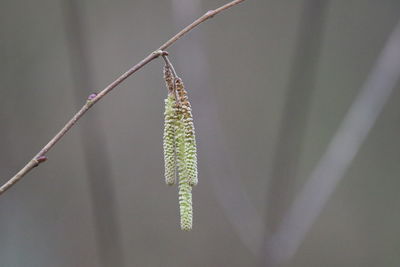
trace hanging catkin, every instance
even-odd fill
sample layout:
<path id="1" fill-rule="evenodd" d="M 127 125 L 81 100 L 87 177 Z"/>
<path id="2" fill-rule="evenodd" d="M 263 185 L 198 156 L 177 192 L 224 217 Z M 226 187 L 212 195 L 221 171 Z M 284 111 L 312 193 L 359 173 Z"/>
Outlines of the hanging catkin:
<path id="1" fill-rule="evenodd" d="M 164 124 L 163 146 L 164 150 L 164 158 L 165 176 L 165 180 L 166 184 L 171 185 L 175 184 L 176 180 L 176 171 L 175 138 L 175 129 L 174 122 L 176 117 L 174 113 L 175 98 L 174 94 L 170 93 L 165 101 Z"/>
<path id="2" fill-rule="evenodd" d="M 177 118 L 175 122 L 175 128 L 176 152 L 177 164 L 179 176 L 179 190 L 178 194 L 179 196 L 180 218 L 181 229 L 187 231 L 192 229 L 192 221 L 193 216 L 191 187 L 188 181 L 187 168 L 185 156 L 185 131 L 184 127 L 183 118 L 182 108 L 176 105 L 176 110 Z"/>
<path id="3" fill-rule="evenodd" d="M 174 91 L 174 79 L 171 72 L 170 68 L 166 65 L 164 68 L 164 77 L 168 90 L 168 94 L 167 99 L 165 99 L 164 125 L 163 145 L 164 155 L 164 165 L 165 181 L 167 185 L 172 185 L 176 183 L 176 159 L 175 128 L 175 124 L 176 116 L 174 107 L 176 102 L 176 99 Z"/>
<path id="4" fill-rule="evenodd" d="M 179 77 L 175 83 L 178 94 L 181 107 L 182 111 L 182 118 L 184 127 L 185 151 L 185 159 L 187 171 L 187 176 L 189 184 L 193 186 L 198 184 L 197 161 L 197 150 L 196 146 L 195 133 L 192 114 L 191 109 L 191 105 L 188 99 L 186 90 L 182 81 Z"/>

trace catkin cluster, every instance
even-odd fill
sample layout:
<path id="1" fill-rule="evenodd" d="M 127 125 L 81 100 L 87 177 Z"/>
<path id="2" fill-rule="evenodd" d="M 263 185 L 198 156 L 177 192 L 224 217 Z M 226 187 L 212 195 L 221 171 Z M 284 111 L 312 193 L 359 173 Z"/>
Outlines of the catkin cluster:
<path id="1" fill-rule="evenodd" d="M 180 179 L 178 184 L 179 190 L 180 224 L 182 230 L 191 230 L 193 219 L 192 196 L 192 187 L 198 183 L 197 168 L 197 153 L 193 120 L 190 103 L 188 99 L 186 90 L 181 79 L 173 76 L 170 68 L 167 65 L 164 69 L 164 77 L 168 91 L 168 96 L 165 101 L 164 126 L 164 134 L 163 138 L 164 152 L 165 176 L 165 180 L 168 185 L 172 185 L 176 183 L 176 178 Z"/>

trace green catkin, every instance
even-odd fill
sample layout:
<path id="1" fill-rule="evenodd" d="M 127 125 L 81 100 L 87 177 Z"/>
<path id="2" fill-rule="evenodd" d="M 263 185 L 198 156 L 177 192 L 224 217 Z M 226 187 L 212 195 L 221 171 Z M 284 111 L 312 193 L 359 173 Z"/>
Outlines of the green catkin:
<path id="1" fill-rule="evenodd" d="M 180 221 L 181 229 L 185 231 L 189 231 L 192 229 L 193 217 L 192 196 L 192 186 L 190 186 L 187 182 L 180 178 L 179 183 L 179 195 L 180 217 Z"/>
<path id="2" fill-rule="evenodd" d="M 175 113 L 177 117 L 175 121 L 176 152 L 177 164 L 179 176 L 179 199 L 180 215 L 181 229 L 187 231 L 192 229 L 192 224 L 193 216 L 191 187 L 188 182 L 187 169 L 185 155 L 185 130 L 183 121 L 183 117 L 182 108 L 176 105 L 175 104 L 176 113 Z"/>
<path id="3" fill-rule="evenodd" d="M 174 113 L 175 97 L 173 94 L 169 94 L 165 101 L 164 124 L 163 146 L 164 150 L 164 157 L 165 177 L 165 181 L 167 185 L 172 185 L 176 183 L 176 160 L 175 149 L 176 151 L 175 142 L 175 127 L 174 122 L 176 117 Z"/>
<path id="4" fill-rule="evenodd" d="M 186 89 L 185 91 L 184 86 L 182 80 L 178 78 L 176 81 L 176 88 L 182 108 L 182 118 L 184 127 L 185 151 L 185 159 L 187 171 L 187 175 L 188 181 L 191 186 L 194 186 L 198 184 L 197 157 L 197 150 L 196 146 L 195 133 L 192 114 L 191 109 L 191 105 L 188 99 Z"/>

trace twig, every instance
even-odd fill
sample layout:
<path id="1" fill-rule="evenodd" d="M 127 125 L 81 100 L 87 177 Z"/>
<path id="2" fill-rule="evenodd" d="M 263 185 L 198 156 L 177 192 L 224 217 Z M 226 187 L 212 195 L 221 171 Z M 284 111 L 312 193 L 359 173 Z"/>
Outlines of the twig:
<path id="1" fill-rule="evenodd" d="M 59 141 L 75 124 L 90 108 L 107 94 L 131 75 L 146 65 L 153 60 L 166 53 L 164 50 L 168 48 L 184 35 L 190 31 L 198 25 L 219 13 L 246 0 L 235 0 L 214 10 L 210 10 L 189 25 L 183 29 L 170 39 L 159 47 L 158 49 L 150 54 L 119 77 L 96 95 L 91 95 L 83 106 L 46 145 L 16 174 L 4 184 L 0 188 L 0 196 L 23 177 L 30 171 L 41 163 L 43 158 L 47 152 L 55 146 Z"/>

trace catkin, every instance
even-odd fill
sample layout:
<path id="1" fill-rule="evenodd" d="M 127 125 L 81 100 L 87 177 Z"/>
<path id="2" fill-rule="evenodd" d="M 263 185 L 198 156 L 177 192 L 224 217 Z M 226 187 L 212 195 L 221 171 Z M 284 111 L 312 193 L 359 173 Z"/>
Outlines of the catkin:
<path id="1" fill-rule="evenodd" d="M 166 184 L 171 185 L 175 184 L 176 180 L 176 171 L 175 138 L 175 127 L 174 122 L 176 117 L 174 113 L 175 98 L 173 94 L 169 94 L 165 101 L 164 124 L 163 146 L 164 150 L 164 158 L 165 176 L 165 180 Z"/>
<path id="2" fill-rule="evenodd" d="M 186 163 L 185 142 L 185 130 L 183 121 L 183 117 L 182 108 L 178 106 L 175 106 L 175 113 L 177 117 L 175 121 L 175 132 L 176 152 L 177 164 L 179 176 L 179 193 L 178 191 L 179 199 L 180 215 L 181 225 L 181 229 L 187 231 L 192 229 L 192 216 L 193 218 L 192 200 L 191 187 L 188 182 L 187 167 Z"/>
<path id="3" fill-rule="evenodd" d="M 191 105 L 188 99 L 186 90 L 181 79 L 176 79 L 176 87 L 181 105 L 182 113 L 182 117 L 184 128 L 185 155 L 185 159 L 187 171 L 187 175 L 188 181 L 191 186 L 194 186 L 198 184 L 197 159 L 197 152 L 195 136 L 195 131 L 193 122 L 193 118 L 191 110 Z"/>

